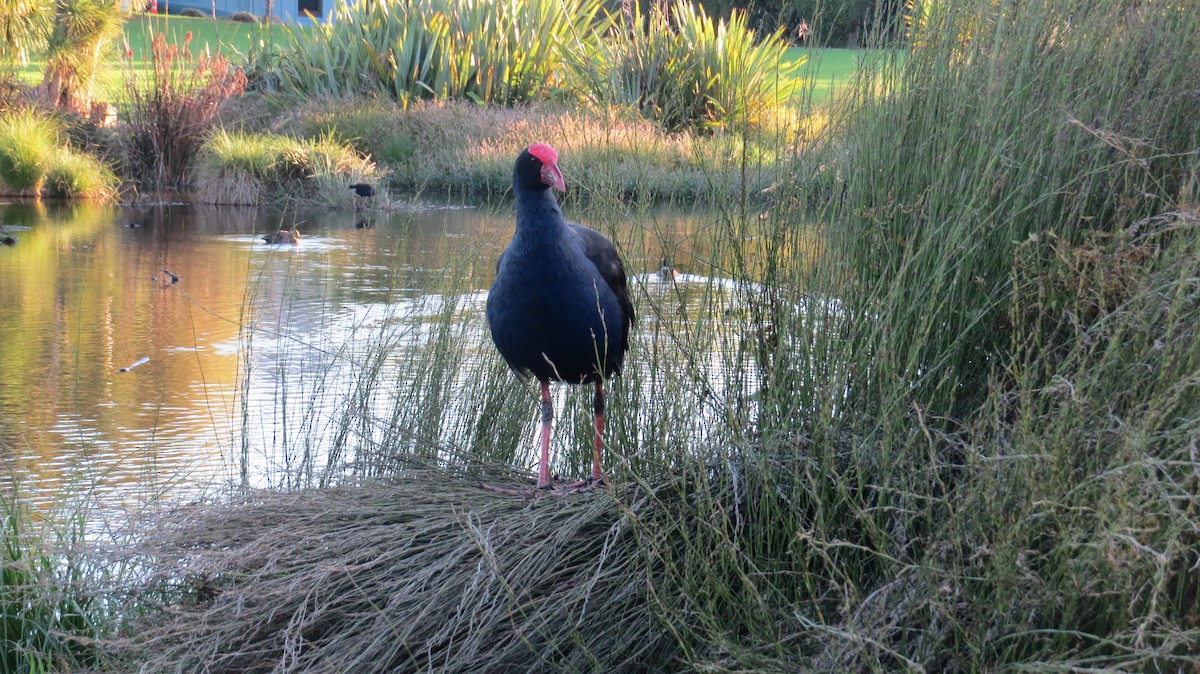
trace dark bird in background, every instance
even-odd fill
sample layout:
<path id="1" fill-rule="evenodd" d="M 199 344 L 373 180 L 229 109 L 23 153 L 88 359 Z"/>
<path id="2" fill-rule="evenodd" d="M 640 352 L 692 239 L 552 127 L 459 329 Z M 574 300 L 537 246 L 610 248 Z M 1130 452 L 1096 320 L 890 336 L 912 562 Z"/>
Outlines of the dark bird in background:
<path id="1" fill-rule="evenodd" d="M 623 264 L 612 242 L 596 231 L 566 221 L 551 189 L 566 190 L 555 148 L 539 142 L 523 151 L 517 158 L 513 174 L 513 189 L 516 200 L 516 225 L 514 237 L 499 259 L 496 277 L 487 298 L 486 315 L 494 343 L 502 356 L 520 377 L 532 373 L 541 383 L 541 444 L 537 488 L 545 490 L 553 489 L 549 468 L 549 450 L 553 412 L 550 390 L 551 380 L 574 384 L 594 383 L 594 461 L 590 479 L 566 485 L 567 491 L 603 481 L 601 462 L 605 405 L 604 380 L 620 372 L 629 343 L 629 332 L 635 319 Z"/>
<path id="2" fill-rule="evenodd" d="M 125 225 L 129 228 L 140 228 L 142 224 L 135 222 L 130 222 Z"/>
<path id="3" fill-rule="evenodd" d="M 349 189 L 353 189 L 358 197 L 370 198 L 376 195 L 376 190 L 372 185 L 365 183 L 356 183 L 349 185 Z"/>
<path id="4" fill-rule="evenodd" d="M 10 235 L 2 235 L 0 238 L 0 243 L 7 246 L 14 246 L 18 243 L 18 239 Z"/>
<path id="5" fill-rule="evenodd" d="M 349 185 L 349 189 L 355 190 L 355 199 L 356 203 L 359 198 L 372 199 L 376 193 L 376 189 L 370 184 L 361 182 Z M 361 210 L 361 207 L 356 206 L 356 210 Z"/>
<path id="6" fill-rule="evenodd" d="M 270 244 L 296 244 L 300 242 L 301 237 L 296 227 L 289 230 L 284 230 L 261 236 L 265 243 Z"/>

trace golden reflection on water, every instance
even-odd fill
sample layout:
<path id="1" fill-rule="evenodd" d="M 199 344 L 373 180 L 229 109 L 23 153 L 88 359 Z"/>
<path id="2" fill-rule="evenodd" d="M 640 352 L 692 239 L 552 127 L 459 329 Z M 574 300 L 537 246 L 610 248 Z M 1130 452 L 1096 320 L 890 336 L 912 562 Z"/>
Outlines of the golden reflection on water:
<path id="1" fill-rule="evenodd" d="M 346 330 L 382 307 L 410 307 L 454 281 L 454 287 L 479 301 L 490 283 L 496 259 L 512 233 L 511 206 L 435 209 L 378 214 L 344 212 L 296 213 L 182 205 L 132 208 L 84 204 L 0 203 L 0 233 L 16 236 L 17 245 L 0 249 L 0 481 L 41 508 L 48 508 L 86 493 L 116 507 L 134 507 L 163 492 L 238 478 L 240 434 L 252 444 L 276 443 L 280 375 L 302 379 L 307 371 L 334 372 L 327 347 L 331 339 L 358 339 Z M 639 214 L 611 212 L 586 221 L 622 243 L 631 275 L 657 270 L 664 256 L 676 264 L 700 263 L 712 254 L 696 218 L 676 213 Z M 263 244 L 261 235 L 297 224 L 304 237 L 299 246 Z M 326 381 L 318 392 L 296 383 L 286 395 L 337 396 L 343 387 Z M 256 342 L 253 357 L 247 355 L 247 334 Z M 125 372 L 119 371 L 144 358 L 149 360 Z"/>
<path id="2" fill-rule="evenodd" d="M 243 322 L 299 334 L 328 319 L 331 311 L 365 302 L 388 302 L 420 288 L 393 288 L 397 278 L 418 279 L 439 276 L 448 256 L 465 246 L 489 248 L 488 233 L 502 237 L 505 221 L 479 210 L 436 210 L 418 217 L 408 213 L 376 217 L 372 228 L 357 229 L 352 213 L 274 214 L 248 209 L 178 206 L 136 209 L 91 205 L 0 204 L 0 227 L 18 243 L 0 248 L 0 456 L 6 481 L 36 501 L 47 503 L 99 485 L 115 500 L 133 505 L 167 487 L 183 474 L 196 481 L 228 478 L 229 449 L 242 417 L 235 400 L 242 364 L 238 344 Z M 307 236 L 300 246 L 269 246 L 257 237 L 296 219 Z M 142 358 L 150 360 L 126 372 L 119 371 Z"/>

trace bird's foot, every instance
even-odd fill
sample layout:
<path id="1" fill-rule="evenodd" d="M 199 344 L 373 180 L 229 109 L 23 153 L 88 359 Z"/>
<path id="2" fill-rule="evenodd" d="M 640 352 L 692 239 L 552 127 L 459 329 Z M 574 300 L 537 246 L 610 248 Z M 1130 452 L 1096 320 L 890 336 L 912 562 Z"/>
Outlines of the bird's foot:
<path id="1" fill-rule="evenodd" d="M 607 481 L 602 477 L 598 479 L 591 478 L 569 483 L 558 485 L 551 483 L 543 486 L 518 488 L 502 487 L 480 482 L 478 486 L 485 490 L 503 494 L 528 497 L 551 496 L 566 496 L 593 492 L 596 487 L 608 487 Z"/>
<path id="2" fill-rule="evenodd" d="M 590 491 L 594 487 L 607 487 L 608 485 L 606 478 L 603 474 L 598 476 L 593 476 L 564 485 L 563 488 L 570 490 Z"/>

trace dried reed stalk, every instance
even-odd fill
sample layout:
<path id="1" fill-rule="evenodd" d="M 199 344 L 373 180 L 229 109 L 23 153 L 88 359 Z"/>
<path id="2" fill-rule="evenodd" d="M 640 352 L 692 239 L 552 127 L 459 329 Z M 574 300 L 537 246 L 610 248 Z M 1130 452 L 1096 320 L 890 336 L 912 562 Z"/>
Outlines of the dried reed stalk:
<path id="1" fill-rule="evenodd" d="M 631 671 L 666 663 L 675 650 L 672 637 L 654 625 L 646 566 L 621 497 L 606 491 L 567 498 L 516 498 L 483 491 L 473 481 L 428 468 L 391 483 L 367 482 L 326 489 L 254 494 L 243 502 L 179 509 L 157 517 L 138 543 L 120 552 L 122 558 L 146 565 L 147 574 L 130 597 L 153 609 L 131 624 L 115 647 L 117 661 L 130 671 L 249 672 L 343 671 L 364 672 L 429 671 Z"/>

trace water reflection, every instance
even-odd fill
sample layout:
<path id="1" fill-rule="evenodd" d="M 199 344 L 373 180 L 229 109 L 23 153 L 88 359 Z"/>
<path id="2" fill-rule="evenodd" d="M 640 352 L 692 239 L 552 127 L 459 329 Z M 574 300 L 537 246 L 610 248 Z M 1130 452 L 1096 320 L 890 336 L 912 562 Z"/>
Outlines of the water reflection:
<path id="1" fill-rule="evenodd" d="M 378 414 L 395 400 L 355 401 L 347 390 L 375 355 L 422 344 L 445 310 L 467 317 L 463 335 L 487 349 L 481 311 L 496 259 L 512 233 L 511 207 L 448 206 L 400 212 L 269 212 L 252 209 L 179 204 L 138 208 L 72 204 L 0 203 L 0 234 L 16 237 L 16 246 L 0 247 L 0 455 L 7 481 L 20 483 L 20 492 L 42 507 L 83 490 L 95 490 L 101 500 L 131 508 L 162 493 L 223 480 L 261 481 L 286 472 L 307 453 L 324 452 L 349 416 Z M 617 211 L 587 221 L 615 237 L 626 251 L 636 292 L 674 294 L 689 277 L 666 281 L 659 273 L 662 258 L 696 263 L 707 256 L 704 220 L 685 213 L 663 212 L 637 218 Z M 260 236 L 295 226 L 304 237 L 298 245 L 268 245 Z M 403 360 L 384 364 L 388 368 L 409 367 Z"/>

